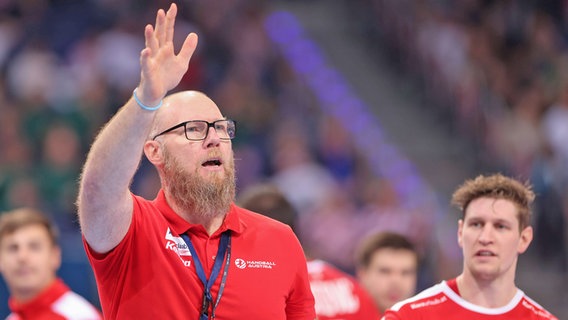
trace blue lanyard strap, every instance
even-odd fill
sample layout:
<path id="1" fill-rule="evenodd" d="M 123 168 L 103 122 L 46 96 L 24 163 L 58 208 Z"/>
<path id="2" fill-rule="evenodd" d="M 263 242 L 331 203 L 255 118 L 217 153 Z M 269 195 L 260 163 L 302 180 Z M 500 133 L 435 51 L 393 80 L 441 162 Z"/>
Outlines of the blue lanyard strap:
<path id="1" fill-rule="evenodd" d="M 207 320 L 210 305 L 213 301 L 211 289 L 220 272 L 224 260 L 226 259 L 221 282 L 217 298 L 212 308 L 212 319 L 215 319 L 215 310 L 220 301 L 224 289 L 230 262 L 231 232 L 228 230 L 222 233 L 217 254 L 215 260 L 209 279 L 207 279 L 201 262 L 198 257 L 195 249 L 187 234 L 182 234 L 181 236 L 188 246 L 192 256 L 198 278 L 200 279 L 204 287 L 204 290 L 200 315 L 199 320 Z M 225 258 L 225 254 L 228 256 Z"/>

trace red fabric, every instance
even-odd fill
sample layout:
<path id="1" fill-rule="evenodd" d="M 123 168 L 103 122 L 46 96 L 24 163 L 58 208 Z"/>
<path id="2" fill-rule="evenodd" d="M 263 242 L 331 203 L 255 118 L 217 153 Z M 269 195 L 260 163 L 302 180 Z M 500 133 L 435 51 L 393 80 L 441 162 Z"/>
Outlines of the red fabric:
<path id="1" fill-rule="evenodd" d="M 478 306 L 466 301 L 458 295 L 457 286 L 455 279 L 438 284 L 430 288 L 411 298 L 394 305 L 391 310 L 387 310 L 382 320 L 404 320 L 408 319 L 417 320 L 427 319 L 464 320 L 516 320 L 520 319 L 527 320 L 558 320 L 556 318 L 519 290 L 516 295 L 506 306 L 498 308 L 486 308 Z"/>
<path id="2" fill-rule="evenodd" d="M 317 320 L 324 320 L 340 319 L 345 320 L 365 320 L 380 319 L 380 315 L 378 309 L 369 295 L 356 281 L 353 277 L 343 272 L 329 264 L 320 260 L 313 260 L 308 262 L 308 274 L 312 291 L 314 295 Z"/>
<path id="3" fill-rule="evenodd" d="M 457 279 L 455 278 L 452 279 L 447 281 L 446 282 L 446 283 L 450 289 L 456 293 L 457 295 L 461 296 L 457 283 Z"/>
<path id="4" fill-rule="evenodd" d="M 166 203 L 164 194 L 161 190 L 156 200 L 150 201 L 134 195 L 134 211 L 131 226 L 122 242 L 106 255 L 94 253 L 85 242 L 87 254 L 95 272 L 104 316 L 109 319 L 197 319 L 202 300 L 203 286 L 197 275 L 187 247 L 179 235 L 187 231 L 207 276 L 209 276 L 222 232 L 228 229 L 232 230 L 231 260 L 224 291 L 216 312 L 217 319 L 314 319 L 314 301 L 309 287 L 305 257 L 297 239 L 288 226 L 259 214 L 232 205 L 220 229 L 209 237 L 202 225 L 191 225 L 176 214 Z M 212 297 L 216 300 L 221 279 L 219 275 L 212 288 Z"/>
<path id="5" fill-rule="evenodd" d="M 7 319 L 12 320 L 61 320 L 71 319 L 94 320 L 101 319 L 100 313 L 91 305 L 85 300 L 71 291 L 60 279 L 56 279 L 52 284 L 36 297 L 32 300 L 25 303 L 20 303 L 11 298 L 7 301 L 12 313 Z"/>

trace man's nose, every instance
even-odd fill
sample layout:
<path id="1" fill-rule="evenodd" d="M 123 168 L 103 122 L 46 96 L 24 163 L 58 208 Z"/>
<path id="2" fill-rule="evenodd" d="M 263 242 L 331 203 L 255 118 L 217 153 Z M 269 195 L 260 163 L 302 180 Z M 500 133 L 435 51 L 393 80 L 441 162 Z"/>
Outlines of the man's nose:
<path id="1" fill-rule="evenodd" d="M 486 224 L 482 229 L 480 234 L 479 237 L 479 241 L 483 244 L 488 244 L 492 242 L 493 240 L 494 233 L 493 226 L 489 225 L 491 224 Z"/>
<path id="2" fill-rule="evenodd" d="M 220 144 L 221 140 L 216 130 L 213 126 L 211 126 L 207 128 L 207 132 L 206 136 L 204 140 L 205 145 L 208 147 L 218 146 Z"/>

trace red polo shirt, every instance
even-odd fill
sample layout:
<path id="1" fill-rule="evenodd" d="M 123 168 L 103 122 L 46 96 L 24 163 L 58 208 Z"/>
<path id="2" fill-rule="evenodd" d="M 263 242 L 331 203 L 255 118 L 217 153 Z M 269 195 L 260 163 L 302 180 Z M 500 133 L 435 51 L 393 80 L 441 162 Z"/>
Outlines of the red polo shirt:
<path id="1" fill-rule="evenodd" d="M 315 300 L 315 307 L 318 320 L 380 320 L 380 314 L 374 302 L 370 296 L 356 280 L 351 275 L 347 274 L 327 263 L 321 260 L 312 260 L 308 262 L 308 273 L 311 287 Z"/>
<path id="2" fill-rule="evenodd" d="M 71 320 L 100 320 L 102 318 L 98 310 L 85 299 L 72 291 L 64 284 L 62 280 L 57 279 L 47 288 L 32 300 L 25 303 L 20 303 L 11 298 L 8 301 L 12 313 L 5 319 L 10 320 Z"/>
<path id="3" fill-rule="evenodd" d="M 201 225 L 192 225 L 177 215 L 166 202 L 164 194 L 162 190 L 153 202 L 133 195 L 134 209 L 131 225 L 125 237 L 117 247 L 105 254 L 97 254 L 85 243 L 87 254 L 95 272 L 103 313 L 107 319 L 198 319 L 203 293 L 203 286 L 196 273 L 192 257 L 180 234 L 187 232 L 208 277 L 209 277 L 218 248 L 221 233 L 228 229 L 232 231 L 231 246 L 231 259 L 225 287 L 216 312 L 217 319 L 315 319 L 314 300 L 310 290 L 305 257 L 297 238 L 288 226 L 259 214 L 232 205 L 220 229 L 210 236 Z M 216 280 L 212 288 L 213 302 L 217 299 L 221 275 Z"/>
<path id="4" fill-rule="evenodd" d="M 489 308 L 478 306 L 462 298 L 459 294 L 455 277 L 454 279 L 448 281 L 444 281 L 425 290 L 415 296 L 395 304 L 391 309 L 386 311 L 383 320 L 420 320 L 435 319 L 458 320 L 559 320 L 555 316 L 551 314 L 537 303 L 525 295 L 523 291 L 518 290 L 514 297 L 504 306 L 496 308 Z"/>

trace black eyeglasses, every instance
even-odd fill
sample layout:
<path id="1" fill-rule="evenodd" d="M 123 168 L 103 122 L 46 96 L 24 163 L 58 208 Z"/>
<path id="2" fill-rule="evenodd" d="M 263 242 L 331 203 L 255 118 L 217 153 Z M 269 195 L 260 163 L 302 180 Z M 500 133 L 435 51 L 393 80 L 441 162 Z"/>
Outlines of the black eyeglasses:
<path id="1" fill-rule="evenodd" d="M 183 122 L 163 131 L 160 133 L 154 136 L 152 140 L 155 140 L 157 137 L 170 132 L 184 126 L 185 138 L 191 141 L 198 141 L 206 139 L 210 128 L 214 128 L 220 139 L 225 140 L 229 140 L 235 138 L 236 128 L 236 121 L 229 119 L 223 119 L 221 120 L 217 120 L 213 122 L 209 122 L 202 120 L 194 120 Z"/>

